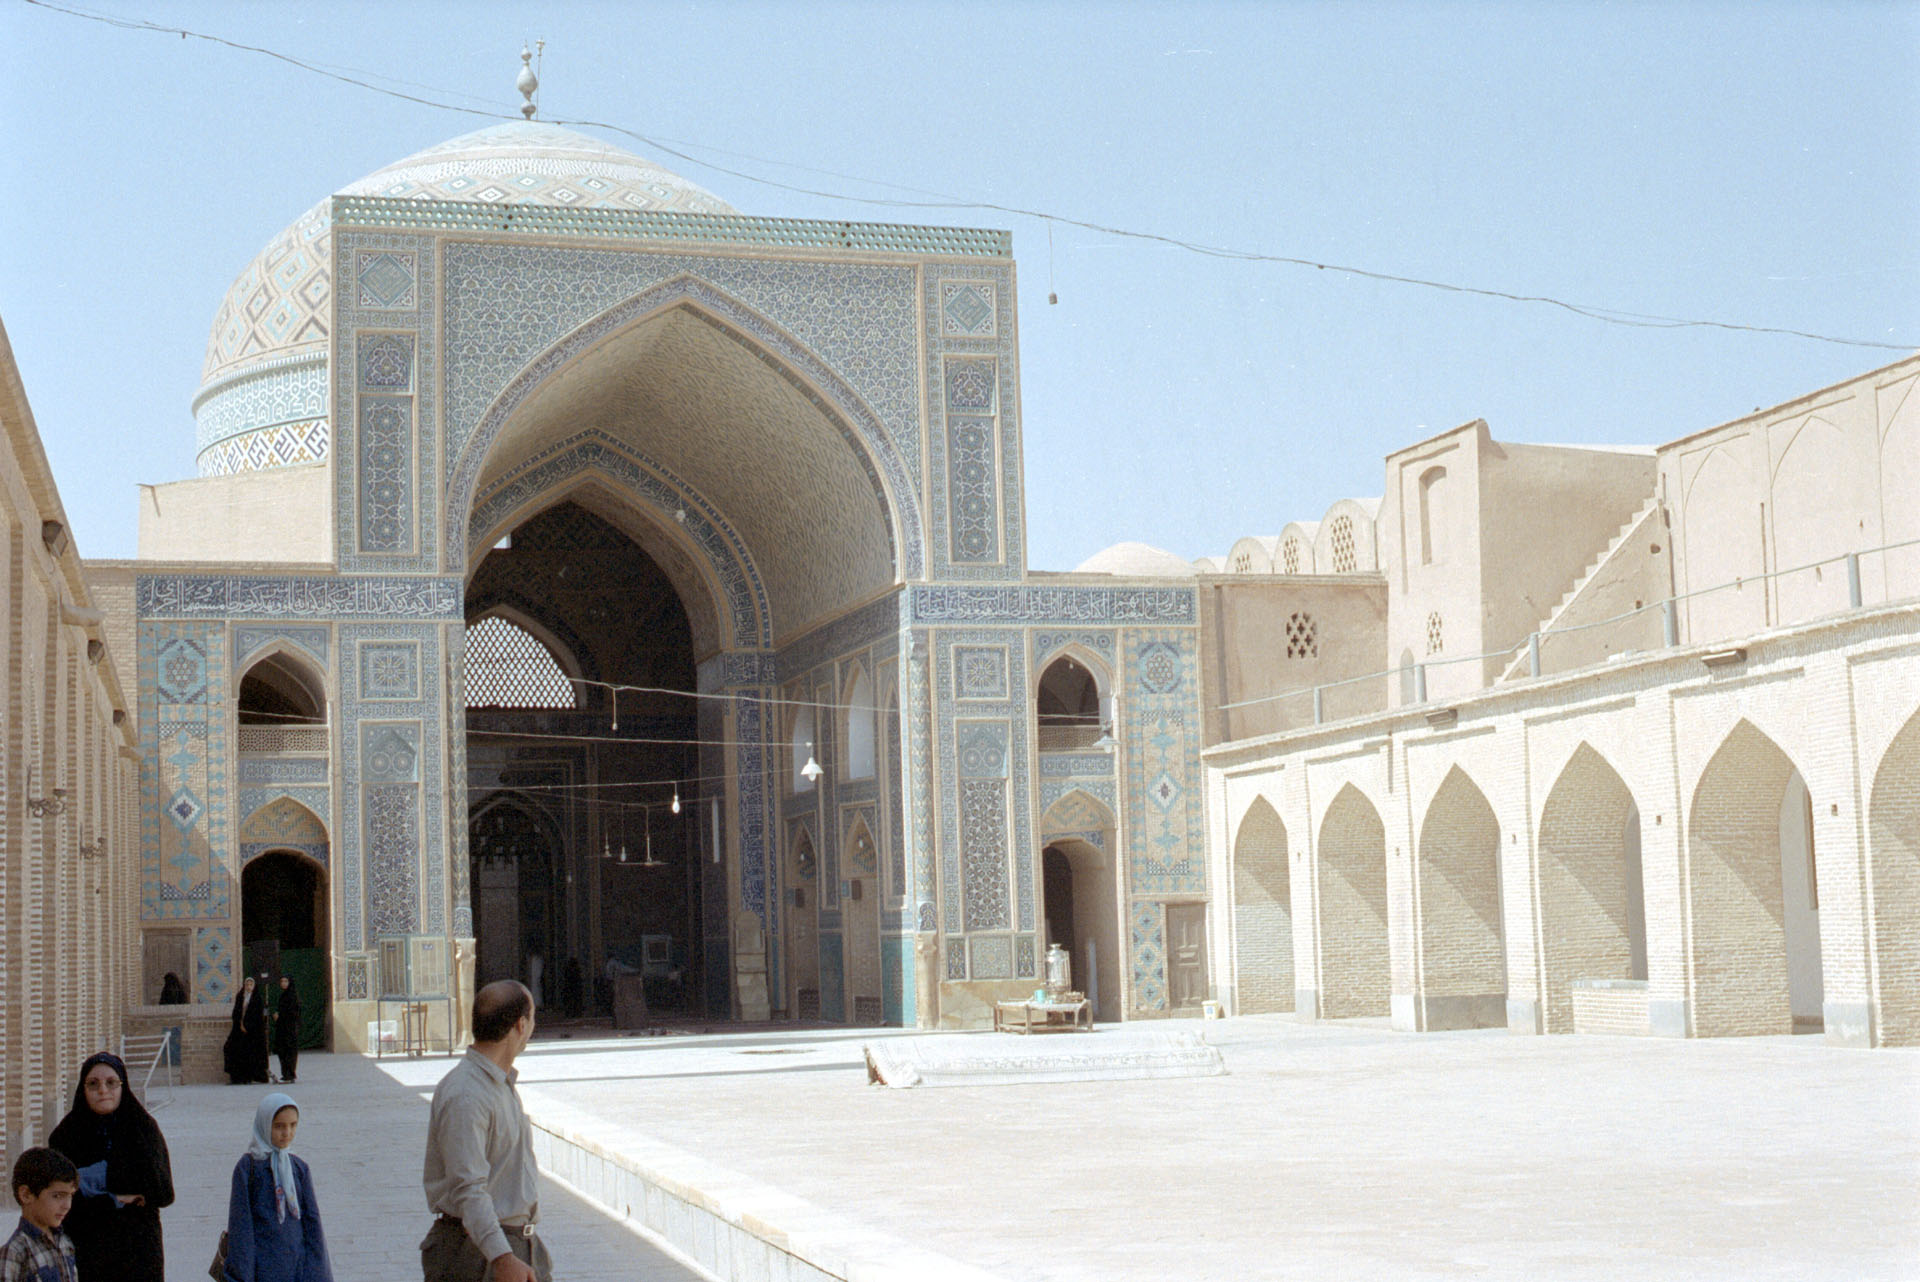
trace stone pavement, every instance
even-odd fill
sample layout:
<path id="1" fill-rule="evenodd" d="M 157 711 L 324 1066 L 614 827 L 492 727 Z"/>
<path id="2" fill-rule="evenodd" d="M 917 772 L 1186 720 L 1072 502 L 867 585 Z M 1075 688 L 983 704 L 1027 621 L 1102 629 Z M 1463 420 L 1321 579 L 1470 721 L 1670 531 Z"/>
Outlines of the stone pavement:
<path id="1" fill-rule="evenodd" d="M 337 1282 L 418 1282 L 421 1275 L 417 1248 L 429 1225 L 420 1179 L 431 1087 L 453 1062 L 443 1057 L 413 1062 L 420 1087 L 403 1086 L 363 1056 L 307 1053 L 299 1059 L 300 1081 L 285 1089 L 303 1108 L 294 1148 L 312 1167 Z M 280 1087 L 197 1086 L 176 1088 L 174 1100 L 153 1108 L 169 1144 L 177 1196 L 175 1205 L 162 1214 L 170 1278 L 203 1278 L 226 1220 L 232 1168 L 249 1139 L 254 1111 L 263 1095 Z M 699 1282 L 703 1277 L 578 1196 L 547 1179 L 541 1197 L 542 1232 L 554 1255 L 557 1280 L 632 1279 L 636 1282 Z"/>
<path id="2" fill-rule="evenodd" d="M 1046 1282 L 1161 1282 L 1165 1279 L 1327 1279 L 1914 1278 L 1920 1269 L 1920 1051 L 1834 1049 L 1815 1036 L 1705 1040 L 1511 1036 L 1502 1031 L 1404 1035 L 1371 1020 L 1307 1027 L 1270 1015 L 1197 1025 L 1227 1058 L 1228 1077 L 886 1091 L 866 1084 L 859 1047 L 884 1029 L 536 1042 L 521 1062 L 528 1109 L 593 1113 L 598 1143 L 664 1143 L 901 1240 L 1009 1278 Z M 432 1081 L 444 1060 L 383 1063 L 409 1084 Z M 1094 1036 L 1124 1038 L 1134 1026 L 1103 1027 Z"/>

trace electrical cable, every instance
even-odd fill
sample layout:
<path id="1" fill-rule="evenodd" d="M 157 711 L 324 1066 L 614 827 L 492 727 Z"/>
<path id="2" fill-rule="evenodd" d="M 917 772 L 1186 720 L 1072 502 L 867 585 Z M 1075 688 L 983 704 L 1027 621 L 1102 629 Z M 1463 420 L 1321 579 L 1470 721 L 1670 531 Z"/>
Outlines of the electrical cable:
<path id="1" fill-rule="evenodd" d="M 1553 297 L 1464 284 L 1303 257 L 1203 243 L 1161 233 L 1138 231 L 1027 207 L 973 199 L 844 174 L 835 175 L 848 180 L 918 192 L 934 199 L 914 200 L 855 195 L 792 184 L 706 160 L 664 140 L 602 120 L 551 117 L 545 123 L 569 127 L 602 129 L 633 139 L 650 148 L 711 171 L 770 188 L 825 199 L 894 208 L 985 210 L 1090 231 L 1102 235 L 1166 245 L 1202 256 L 1300 267 L 1388 283 L 1528 305 L 1547 306 L 1602 323 L 1636 328 L 1669 329 L 1695 328 L 1793 337 L 1836 345 L 1904 352 L 1914 350 L 1915 344 L 1851 338 L 1795 328 L 1636 312 Z M 173 34 L 271 58 L 319 76 L 423 106 L 512 122 L 518 114 L 464 106 L 386 87 L 271 49 L 185 28 L 100 14 L 43 0 L 21 0 L 24 4 L 119 28 Z"/>

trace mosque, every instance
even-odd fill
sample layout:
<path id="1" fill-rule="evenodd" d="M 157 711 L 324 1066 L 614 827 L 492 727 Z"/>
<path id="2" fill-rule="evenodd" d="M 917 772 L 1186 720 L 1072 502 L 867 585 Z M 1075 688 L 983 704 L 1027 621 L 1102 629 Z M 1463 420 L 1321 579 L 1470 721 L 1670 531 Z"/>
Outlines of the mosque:
<path id="1" fill-rule="evenodd" d="M 190 1076 L 214 1054 L 241 974 L 276 967 L 297 978 L 332 1049 L 365 1049 L 400 1006 L 425 1006 L 432 1041 L 457 1041 L 473 985 L 507 975 L 539 983 L 548 1008 L 603 1009 L 636 976 L 654 1009 L 696 1019 L 973 1028 L 1038 985 L 1054 942 L 1102 1021 L 1286 1010 L 1305 1020 L 1384 1015 L 1398 1027 L 1704 1036 L 1816 1029 L 1850 1046 L 1920 1042 L 1920 357 L 1654 449 L 1502 443 L 1476 421 L 1389 455 L 1382 490 L 1198 561 L 1124 543 L 1063 574 L 1027 568 L 1014 264 L 1008 232 L 755 216 L 624 150 L 527 115 L 413 154 L 319 201 L 245 266 L 216 310 L 194 416 L 200 476 L 141 490 L 137 560 L 80 561 L 8 355 L 9 716 L 5 809 L 10 958 L 66 942 L 103 958 L 100 980 L 9 968 L 7 1134 L 36 1111 L 35 1064 L 98 1029 L 184 1027 Z M 92 1021 L 70 1034 L 25 1010 L 43 997 Z M 150 1006 L 168 972 L 186 981 L 190 1011 Z"/>

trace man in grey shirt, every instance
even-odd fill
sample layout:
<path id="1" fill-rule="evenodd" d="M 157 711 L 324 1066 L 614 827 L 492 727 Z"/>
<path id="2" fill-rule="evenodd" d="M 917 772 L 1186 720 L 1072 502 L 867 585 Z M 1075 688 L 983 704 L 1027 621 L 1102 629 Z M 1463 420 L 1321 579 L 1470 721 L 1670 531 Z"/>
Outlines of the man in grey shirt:
<path id="1" fill-rule="evenodd" d="M 437 1086 L 432 1101 L 423 1181 L 429 1208 L 438 1216 L 421 1247 L 424 1282 L 551 1282 L 551 1260 L 534 1227 L 538 1219 L 538 1172 L 532 1152 L 530 1127 L 517 1093 L 514 1061 L 529 1043 L 535 1025 L 534 1001 L 526 988 L 511 980 L 487 984 L 475 994 L 472 1011 L 473 1046 Z"/>

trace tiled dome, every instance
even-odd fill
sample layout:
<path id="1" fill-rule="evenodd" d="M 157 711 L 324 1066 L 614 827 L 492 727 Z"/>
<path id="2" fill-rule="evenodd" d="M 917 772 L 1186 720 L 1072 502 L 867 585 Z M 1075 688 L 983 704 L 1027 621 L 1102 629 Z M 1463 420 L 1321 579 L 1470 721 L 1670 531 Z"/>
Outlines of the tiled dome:
<path id="1" fill-rule="evenodd" d="M 331 317 L 332 265 L 329 201 L 322 201 L 274 239 L 234 281 L 216 315 L 204 363 L 202 389 L 194 401 L 199 469 L 203 476 L 317 461 L 327 456 L 329 435 L 325 362 Z M 710 192 L 619 147 L 553 125 L 521 121 L 492 125 L 418 152 L 340 189 L 339 195 L 589 208 L 731 214 L 737 212 Z"/>

